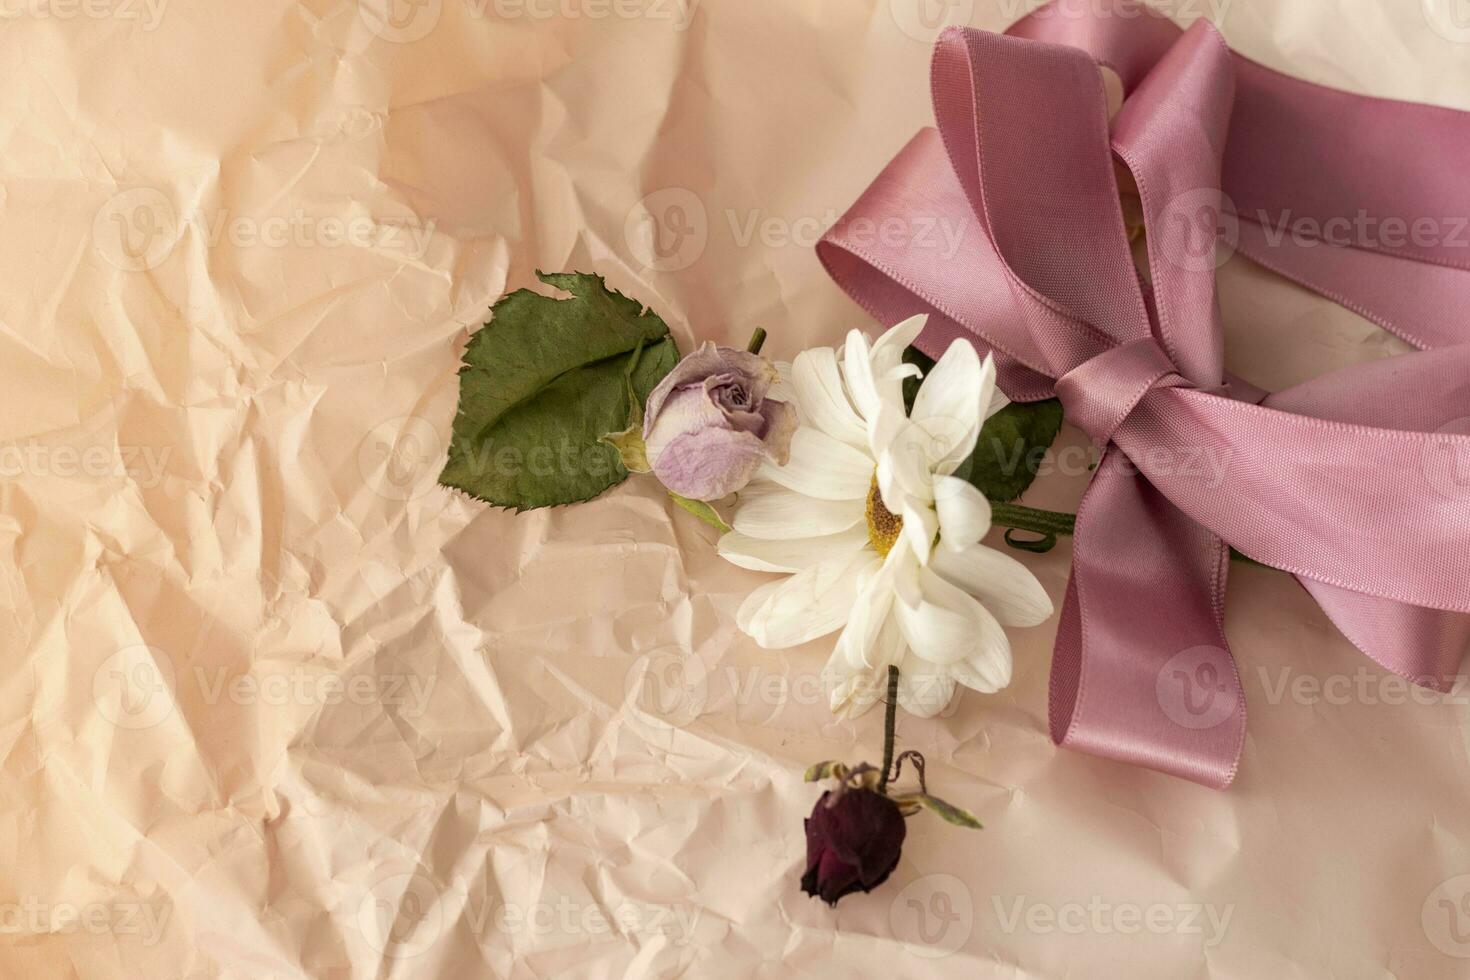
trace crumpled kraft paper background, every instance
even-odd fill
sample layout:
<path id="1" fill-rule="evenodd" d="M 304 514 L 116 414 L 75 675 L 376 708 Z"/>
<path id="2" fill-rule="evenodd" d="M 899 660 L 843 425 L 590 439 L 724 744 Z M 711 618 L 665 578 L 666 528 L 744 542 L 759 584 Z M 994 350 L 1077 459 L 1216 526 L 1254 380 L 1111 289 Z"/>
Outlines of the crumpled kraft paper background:
<path id="1" fill-rule="evenodd" d="M 942 719 L 900 721 L 901 744 L 927 753 L 933 787 L 983 817 L 979 834 L 918 818 L 891 882 L 832 910 L 798 893 L 811 761 L 878 758 L 881 717 L 834 723 L 817 681 L 831 641 L 764 652 L 734 629 L 734 608 L 765 577 L 723 564 L 707 528 L 670 506 L 653 483 L 632 481 L 586 506 L 512 516 L 434 487 L 454 409 L 459 351 L 498 294 L 533 282 L 532 269 L 596 271 L 666 316 L 686 351 L 697 337 L 739 344 L 760 324 L 779 358 L 870 324 L 822 273 L 810 246 L 916 129 L 929 123 L 928 47 L 943 20 L 998 29 L 1030 8 L 1013 0 L 418 0 L 195 2 L 172 0 L 14 0 L 0 35 L 0 463 L 0 587 L 7 668 L 0 676 L 0 975 L 7 977 L 571 977 L 1438 978 L 1470 975 L 1470 708 L 1464 693 L 1423 698 L 1358 655 L 1286 575 L 1235 568 L 1227 623 L 1250 703 L 1241 778 L 1227 793 L 1053 748 L 1044 717 L 1053 626 L 1015 633 L 1016 684 L 1001 696 L 964 695 Z M 1449 1 L 1174 0 L 1177 20 L 1211 16 L 1239 51 L 1280 69 L 1346 89 L 1470 108 L 1470 11 Z M 1235 259 L 1221 273 L 1231 370 L 1270 388 L 1404 349 L 1356 317 Z M 1070 507 L 1087 481 L 1082 438 L 1067 430 L 1027 503 Z M 1067 544 L 1027 561 L 1059 602 L 1070 558 Z"/>

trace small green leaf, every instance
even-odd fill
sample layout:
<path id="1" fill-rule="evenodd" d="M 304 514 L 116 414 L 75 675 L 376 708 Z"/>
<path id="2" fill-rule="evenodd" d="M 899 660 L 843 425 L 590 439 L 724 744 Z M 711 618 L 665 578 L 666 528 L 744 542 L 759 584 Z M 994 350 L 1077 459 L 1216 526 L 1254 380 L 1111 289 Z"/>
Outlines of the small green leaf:
<path id="1" fill-rule="evenodd" d="M 665 323 L 641 304 L 607 288 L 600 276 L 576 273 L 538 274 L 541 281 L 570 293 L 570 299 L 556 299 L 522 288 L 496 302 L 489 323 L 470 338 L 460 375 L 460 397 L 447 462 L 439 482 L 492 504 L 522 510 L 589 500 L 626 478 L 628 472 L 615 447 L 601 440 L 605 434 L 625 431 L 654 386 L 678 361 L 678 351 Z"/>
<path id="2" fill-rule="evenodd" d="M 848 767 L 840 761 L 825 761 L 813 765 L 806 770 L 804 777 L 805 782 L 814 782 L 823 780 L 828 778 L 845 779 L 849 773 Z"/>
<path id="3" fill-rule="evenodd" d="M 921 793 L 917 795 L 917 802 L 926 808 L 934 812 L 949 823 L 972 829 L 983 829 L 983 825 L 974 815 L 963 809 L 955 806 L 933 796 Z"/>
<path id="4" fill-rule="evenodd" d="M 621 432 L 604 435 L 600 440 L 613 447 L 618 453 L 620 461 L 627 470 L 633 473 L 651 473 L 651 467 L 646 454 L 646 445 L 641 433 L 642 429 L 641 424 L 632 426 Z"/>
<path id="5" fill-rule="evenodd" d="M 709 503 L 688 498 L 669 490 L 669 497 L 679 506 L 724 534 L 734 530 L 720 516 Z"/>
<path id="6" fill-rule="evenodd" d="M 1056 398 L 1034 403 L 1011 403 L 987 420 L 978 438 L 974 452 L 957 468 L 954 475 L 965 479 L 980 489 L 991 502 L 1003 503 L 1018 499 L 1035 479 L 1046 449 L 1051 446 L 1060 430 L 1063 414 L 1060 402 Z M 927 374 L 935 362 L 916 348 L 909 347 L 903 355 L 904 362 L 917 365 Z M 904 384 L 905 404 L 911 408 L 921 382 L 919 378 L 906 378 Z"/>
<path id="7" fill-rule="evenodd" d="M 955 473 L 978 487 L 993 502 L 1008 502 L 1019 498 L 1035 479 L 1046 450 L 1057 437 L 1063 418 L 1062 406 L 1057 399 L 1026 404 L 1012 402 L 985 422 L 973 453 Z"/>

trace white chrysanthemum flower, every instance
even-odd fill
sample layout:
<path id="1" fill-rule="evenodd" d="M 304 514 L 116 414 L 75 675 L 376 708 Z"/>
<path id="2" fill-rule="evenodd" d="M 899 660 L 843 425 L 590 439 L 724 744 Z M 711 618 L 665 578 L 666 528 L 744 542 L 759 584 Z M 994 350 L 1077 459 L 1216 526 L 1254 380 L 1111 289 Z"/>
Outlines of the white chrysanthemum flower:
<path id="1" fill-rule="evenodd" d="M 922 316 L 894 326 L 870 346 L 859 330 L 849 333 L 841 358 L 831 347 L 806 350 L 793 362 L 788 392 L 800 418 L 787 465 L 765 464 L 746 488 L 718 549 L 726 559 L 745 568 L 789 574 L 754 591 L 737 612 L 737 625 L 767 649 L 793 646 L 842 630 L 827 668 L 833 710 L 845 715 L 861 714 L 884 695 L 888 666 L 900 668 L 899 703 L 908 711 L 927 718 L 945 708 L 958 683 L 989 694 L 1010 682 L 1013 656 L 1003 626 L 1035 626 L 1050 617 L 1053 604 L 1033 575 L 1016 559 L 979 543 L 991 526 L 990 504 L 975 486 L 951 474 L 972 453 L 984 421 L 1008 402 L 995 385 L 994 364 L 963 341 L 954 342 L 922 382 L 910 416 L 905 410 L 901 383 L 920 371 L 900 358 L 925 324 Z"/>

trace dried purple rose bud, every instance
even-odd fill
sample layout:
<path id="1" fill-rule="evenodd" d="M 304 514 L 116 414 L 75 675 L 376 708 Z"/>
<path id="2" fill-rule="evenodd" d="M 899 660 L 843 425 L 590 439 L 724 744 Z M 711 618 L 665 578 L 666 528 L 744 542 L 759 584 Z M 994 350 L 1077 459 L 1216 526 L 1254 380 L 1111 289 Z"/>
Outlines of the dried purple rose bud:
<path id="1" fill-rule="evenodd" d="M 793 406 L 765 396 L 779 376 L 771 363 L 759 355 L 706 343 L 681 361 L 654 389 L 647 400 L 642 434 L 648 463 L 656 476 L 670 491 L 694 500 L 715 501 L 745 486 L 765 459 L 784 466 L 797 421 Z"/>
<path id="2" fill-rule="evenodd" d="M 883 883 L 897 865 L 906 832 L 906 825 L 898 804 L 888 797 L 870 789 L 849 788 L 824 793 L 805 822 L 807 845 L 807 869 L 801 881 L 803 891 L 834 906 L 844 896 L 856 891 L 868 892 Z"/>

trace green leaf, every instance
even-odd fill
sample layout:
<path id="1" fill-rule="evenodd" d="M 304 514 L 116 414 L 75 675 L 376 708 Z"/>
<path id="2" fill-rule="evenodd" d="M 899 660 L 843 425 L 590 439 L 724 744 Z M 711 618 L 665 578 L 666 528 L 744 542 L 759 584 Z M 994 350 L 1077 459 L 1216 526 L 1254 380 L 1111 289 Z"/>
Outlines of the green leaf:
<path id="1" fill-rule="evenodd" d="M 1060 402 L 1056 398 L 1033 403 L 1012 403 L 987 420 L 979 436 L 974 452 L 957 469 L 954 475 L 965 479 L 980 489 L 991 502 L 1003 503 L 1018 499 L 1035 479 L 1045 451 L 1055 440 L 1060 430 L 1063 414 Z M 909 347 L 903 355 L 904 362 L 917 365 L 927 374 L 935 362 L 916 348 Z M 906 404 L 911 408 L 922 380 L 908 377 L 903 384 Z"/>
<path id="2" fill-rule="evenodd" d="M 496 302 L 488 324 L 470 338 L 460 373 L 460 397 L 447 462 L 439 482 L 495 505 L 522 510 L 589 500 L 627 477 L 617 449 L 601 440 L 603 435 L 624 430 L 653 389 L 678 360 L 678 351 L 665 323 L 639 303 L 607 288 L 601 276 L 576 273 L 538 274 L 539 280 L 572 294 L 570 299 L 555 299 L 522 288 Z"/>
<path id="3" fill-rule="evenodd" d="M 670 498 L 679 506 L 724 534 L 733 530 L 709 503 L 685 497 L 672 491 L 668 491 Z"/>
<path id="4" fill-rule="evenodd" d="M 972 814 L 965 810 L 930 795 L 921 793 L 917 795 L 917 801 L 926 808 L 932 811 L 951 824 L 972 829 L 983 829 L 981 822 Z"/>
<path id="5" fill-rule="evenodd" d="M 813 765 L 806 770 L 804 777 L 805 782 L 814 782 L 829 778 L 845 779 L 849 772 L 848 766 L 839 761 L 825 761 Z"/>

